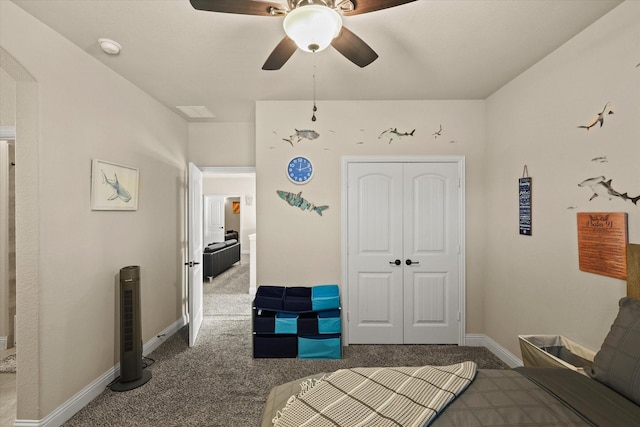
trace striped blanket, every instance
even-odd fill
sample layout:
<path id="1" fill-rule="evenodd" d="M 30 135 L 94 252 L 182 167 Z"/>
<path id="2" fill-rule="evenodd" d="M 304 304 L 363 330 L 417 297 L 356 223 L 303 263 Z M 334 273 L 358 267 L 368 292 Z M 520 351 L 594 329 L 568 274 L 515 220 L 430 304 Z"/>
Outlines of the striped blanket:
<path id="1" fill-rule="evenodd" d="M 274 427 L 331 426 L 347 427 L 364 426 L 378 427 L 389 426 L 426 426 L 451 401 L 465 389 L 475 376 L 477 367 L 474 362 L 465 362 L 448 366 L 398 367 L 386 368 L 358 368 L 338 370 L 291 399 L 284 410 L 274 419 Z"/>

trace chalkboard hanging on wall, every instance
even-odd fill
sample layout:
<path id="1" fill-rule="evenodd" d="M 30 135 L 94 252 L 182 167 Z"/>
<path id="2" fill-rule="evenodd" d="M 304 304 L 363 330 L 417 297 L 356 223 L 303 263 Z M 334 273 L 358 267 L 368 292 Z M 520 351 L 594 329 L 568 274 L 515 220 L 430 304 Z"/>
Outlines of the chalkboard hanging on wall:
<path id="1" fill-rule="evenodd" d="M 519 234 L 531 236 L 532 232 L 531 204 L 532 200 L 532 180 L 528 175 L 528 169 L 525 164 L 523 172 L 523 177 L 519 179 L 518 188 L 519 186 Z"/>

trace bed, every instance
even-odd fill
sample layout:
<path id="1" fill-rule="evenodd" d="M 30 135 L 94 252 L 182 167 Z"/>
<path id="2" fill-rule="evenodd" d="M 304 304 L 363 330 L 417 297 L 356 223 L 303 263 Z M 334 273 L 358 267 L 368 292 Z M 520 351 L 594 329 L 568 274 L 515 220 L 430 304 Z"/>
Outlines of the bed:
<path id="1" fill-rule="evenodd" d="M 472 362 L 444 367 L 395 368 L 357 368 L 317 374 L 274 387 L 268 396 L 260 427 L 339 426 L 406 426 L 461 427 L 518 426 L 600 426 L 609 427 L 640 426 L 640 285 L 640 278 L 636 271 L 628 280 L 628 296 L 620 299 L 618 314 L 611 328 L 586 375 L 569 369 L 557 368 L 517 368 L 510 370 L 474 369 Z M 425 392 L 431 386 L 434 392 Z M 438 372 L 424 371 L 431 368 Z M 406 381 L 398 376 L 412 379 Z"/>

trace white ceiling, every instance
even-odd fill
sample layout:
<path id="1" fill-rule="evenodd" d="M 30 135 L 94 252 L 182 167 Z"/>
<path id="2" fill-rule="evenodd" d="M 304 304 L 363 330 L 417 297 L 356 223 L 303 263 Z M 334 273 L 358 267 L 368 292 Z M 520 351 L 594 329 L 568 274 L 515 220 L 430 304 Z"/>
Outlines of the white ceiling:
<path id="1" fill-rule="evenodd" d="M 264 71 L 260 68 L 272 50 L 284 35 L 281 17 L 250 16 L 197 11 L 185 0 L 12 0 L 18 5 L 173 110 L 179 105 L 204 105 L 216 115 L 214 122 L 253 122 L 256 100 L 309 100 L 313 98 L 313 77 L 315 67 L 317 100 L 484 99 L 618 5 L 623 0 L 421 0 L 390 9 L 343 18 L 343 24 L 370 45 L 380 55 L 376 61 L 361 70 L 332 48 L 314 54 L 297 51 L 280 71 Z M 124 47 L 118 56 L 108 56 L 99 49 L 97 41 L 100 37 L 112 38 Z"/>

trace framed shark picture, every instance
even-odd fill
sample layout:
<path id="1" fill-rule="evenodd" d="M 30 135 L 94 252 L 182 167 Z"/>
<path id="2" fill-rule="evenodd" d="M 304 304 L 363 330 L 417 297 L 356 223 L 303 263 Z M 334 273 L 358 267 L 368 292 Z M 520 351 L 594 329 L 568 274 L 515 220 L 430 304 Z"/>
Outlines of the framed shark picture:
<path id="1" fill-rule="evenodd" d="M 91 187 L 91 210 L 137 210 L 138 206 L 138 192 L 139 170 L 136 168 L 96 159 L 92 159 Z"/>

